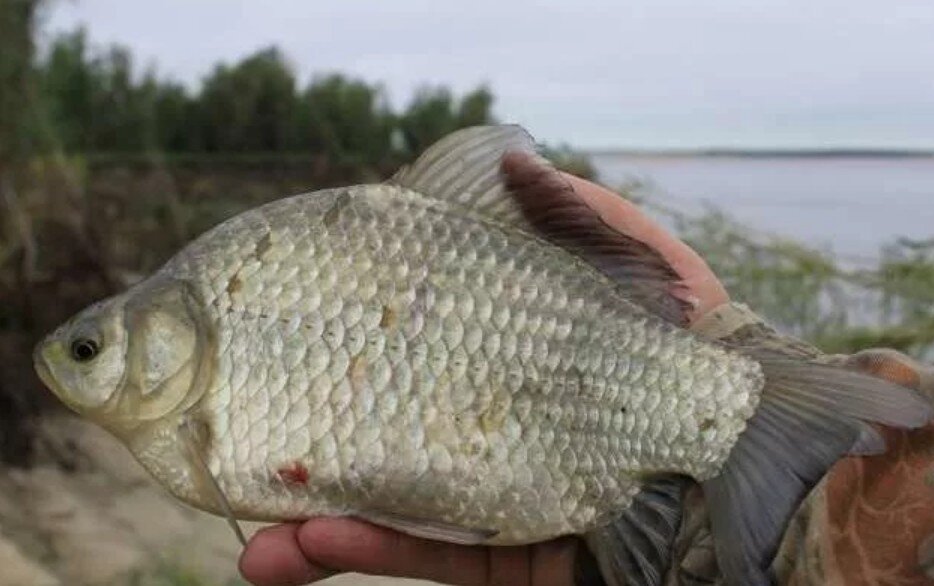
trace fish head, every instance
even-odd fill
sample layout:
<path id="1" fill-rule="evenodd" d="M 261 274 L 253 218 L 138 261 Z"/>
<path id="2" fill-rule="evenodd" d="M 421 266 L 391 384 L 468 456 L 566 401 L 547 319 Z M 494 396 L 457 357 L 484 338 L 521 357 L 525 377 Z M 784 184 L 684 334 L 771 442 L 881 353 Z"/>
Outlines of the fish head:
<path id="1" fill-rule="evenodd" d="M 34 350 L 34 364 L 40 378 L 62 402 L 77 413 L 94 421 L 118 435 L 129 433 L 141 426 L 181 411 L 194 404 L 204 391 L 207 373 L 206 347 L 209 343 L 203 316 L 189 287 L 178 281 L 163 279 L 144 283 L 123 294 L 92 305 L 80 312 L 42 340 Z"/>
<path id="2" fill-rule="evenodd" d="M 81 414 L 101 409 L 114 397 L 122 386 L 126 370 L 127 334 L 123 318 L 124 300 L 118 296 L 94 304 L 80 312 L 43 339 L 36 347 L 33 354 L 35 368 L 42 381 L 63 402 L 73 410 Z"/>

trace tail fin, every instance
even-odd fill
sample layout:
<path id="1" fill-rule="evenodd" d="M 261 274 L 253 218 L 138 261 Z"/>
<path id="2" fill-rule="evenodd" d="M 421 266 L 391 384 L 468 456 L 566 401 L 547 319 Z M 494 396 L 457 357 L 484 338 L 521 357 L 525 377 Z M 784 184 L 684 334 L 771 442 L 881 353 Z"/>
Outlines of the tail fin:
<path id="1" fill-rule="evenodd" d="M 757 412 L 749 421 L 719 475 L 702 483 L 708 505 L 718 561 L 727 585 L 759 586 L 771 584 L 768 571 L 789 520 L 806 495 L 836 461 L 849 452 L 871 452 L 878 436 L 867 423 L 871 422 L 905 428 L 921 427 L 932 419 L 932 406 L 925 398 L 910 389 L 841 368 L 778 357 L 759 357 L 767 380 Z"/>

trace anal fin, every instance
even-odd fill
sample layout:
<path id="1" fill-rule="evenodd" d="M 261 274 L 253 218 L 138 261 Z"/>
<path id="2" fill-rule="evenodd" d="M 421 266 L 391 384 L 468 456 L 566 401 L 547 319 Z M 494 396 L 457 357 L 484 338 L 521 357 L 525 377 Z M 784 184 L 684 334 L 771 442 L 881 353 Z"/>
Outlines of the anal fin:
<path id="1" fill-rule="evenodd" d="M 680 528 L 684 493 L 690 480 L 679 476 L 667 476 L 650 481 L 635 497 L 630 507 L 614 521 L 585 535 L 585 540 L 607 586 L 655 586 L 661 584 L 671 563 L 673 544 Z M 578 574 L 595 574 L 578 567 Z"/>

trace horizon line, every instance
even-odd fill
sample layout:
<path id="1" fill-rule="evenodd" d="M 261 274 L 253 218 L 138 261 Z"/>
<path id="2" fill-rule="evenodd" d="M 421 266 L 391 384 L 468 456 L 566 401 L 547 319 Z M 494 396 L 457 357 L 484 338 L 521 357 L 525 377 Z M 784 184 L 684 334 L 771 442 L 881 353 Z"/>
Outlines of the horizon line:
<path id="1" fill-rule="evenodd" d="M 612 147 L 592 148 L 580 147 L 575 149 L 588 156 L 630 156 L 661 157 L 864 157 L 887 158 L 934 158 L 934 148 L 891 147 L 865 147 L 855 146 L 853 147 L 677 147 L 673 148 L 635 147 Z"/>

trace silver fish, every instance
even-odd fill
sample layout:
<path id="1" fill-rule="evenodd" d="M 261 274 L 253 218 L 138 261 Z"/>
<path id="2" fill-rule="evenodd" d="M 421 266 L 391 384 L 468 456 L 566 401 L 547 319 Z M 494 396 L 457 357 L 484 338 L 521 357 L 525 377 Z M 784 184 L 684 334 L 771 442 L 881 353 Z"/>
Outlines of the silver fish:
<path id="1" fill-rule="evenodd" d="M 605 225 L 546 162 L 504 180 L 500 164 L 507 151 L 534 153 L 533 141 L 519 126 L 464 129 L 443 139 L 385 184 L 330 189 L 276 201 L 229 219 L 188 245 L 154 275 L 123 293 L 85 309 L 39 344 L 34 357 L 40 377 L 69 407 L 114 433 L 165 488 L 194 506 L 234 519 L 278 520 L 323 515 L 352 515 L 411 534 L 458 543 L 498 545 L 533 543 L 572 533 L 585 536 L 607 584 L 657 584 L 669 559 L 685 481 L 703 484 L 721 567 L 729 584 L 762 585 L 782 532 L 797 503 L 833 462 L 850 451 L 882 450 L 882 440 L 865 421 L 914 428 L 931 419 L 929 403 L 909 390 L 851 372 L 754 350 L 721 346 L 684 330 L 684 305 L 671 294 L 677 276 L 657 253 Z"/>

